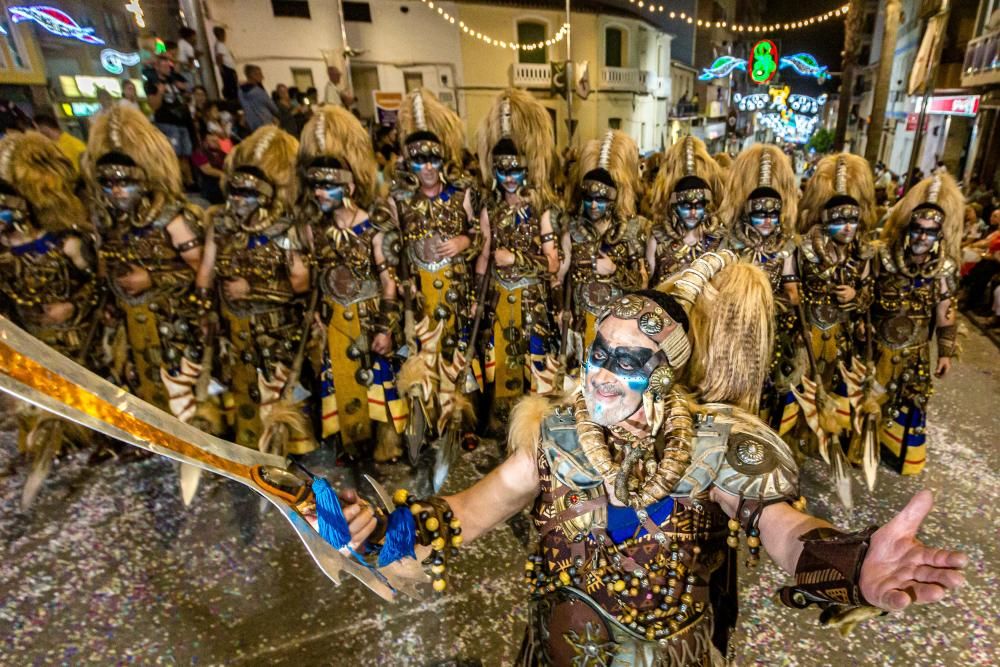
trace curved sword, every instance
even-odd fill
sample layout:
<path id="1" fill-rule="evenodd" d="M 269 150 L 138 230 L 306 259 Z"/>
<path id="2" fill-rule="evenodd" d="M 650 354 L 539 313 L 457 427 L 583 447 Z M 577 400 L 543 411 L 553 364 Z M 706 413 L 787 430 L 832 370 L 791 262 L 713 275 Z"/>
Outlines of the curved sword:
<path id="1" fill-rule="evenodd" d="M 250 488 L 277 507 L 288 521 L 319 568 L 338 585 L 344 572 L 356 578 L 385 600 L 392 601 L 396 592 L 381 575 L 330 545 L 310 525 L 304 513 L 312 505 L 309 484 L 290 471 L 287 458 L 262 453 L 221 439 L 196 429 L 101 378 L 42 343 L 0 316 L 0 389 L 52 413 L 133 446 L 225 476 Z"/>

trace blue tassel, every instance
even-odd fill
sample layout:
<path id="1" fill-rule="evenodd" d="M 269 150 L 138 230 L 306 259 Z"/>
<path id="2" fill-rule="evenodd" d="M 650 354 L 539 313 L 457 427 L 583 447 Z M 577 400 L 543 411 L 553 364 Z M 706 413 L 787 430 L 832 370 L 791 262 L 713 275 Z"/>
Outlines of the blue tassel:
<path id="1" fill-rule="evenodd" d="M 403 506 L 396 509 L 389 515 L 385 537 L 378 558 L 378 567 L 384 567 L 405 557 L 416 558 L 415 551 L 415 522 L 409 507 Z"/>
<path id="2" fill-rule="evenodd" d="M 335 492 L 326 480 L 320 477 L 314 477 L 312 487 L 315 498 L 317 515 L 319 526 L 319 532 L 322 538 L 338 550 L 348 545 L 350 541 L 350 530 Z"/>

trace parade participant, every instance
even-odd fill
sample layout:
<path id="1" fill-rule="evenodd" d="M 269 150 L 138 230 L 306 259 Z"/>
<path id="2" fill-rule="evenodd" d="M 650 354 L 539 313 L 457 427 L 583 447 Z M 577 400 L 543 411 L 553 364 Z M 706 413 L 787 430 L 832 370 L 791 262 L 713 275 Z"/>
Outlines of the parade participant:
<path id="1" fill-rule="evenodd" d="M 220 426 L 217 414 L 173 397 L 189 393 L 192 379 L 199 377 L 205 347 L 198 327 L 201 310 L 195 288 L 195 276 L 202 259 L 203 233 L 200 210 L 185 201 L 177 159 L 169 141 L 138 109 L 116 105 L 95 117 L 83 163 L 84 175 L 93 193 L 94 213 L 101 239 L 100 256 L 124 323 L 114 345 L 113 375 L 137 396 L 188 421 L 197 416 L 200 427 L 214 432 Z"/>
<path id="2" fill-rule="evenodd" d="M 528 92 L 510 88 L 499 96 L 479 127 L 478 152 L 485 185 L 491 190 L 481 217 L 484 239 L 483 250 L 477 262 L 476 273 L 485 273 L 492 259 L 493 269 L 489 277 L 490 293 L 487 312 L 493 316 L 492 335 L 486 354 L 485 380 L 491 386 L 494 409 L 490 416 L 497 417 L 497 406 L 503 412 L 514 399 L 531 392 L 544 391 L 552 387 L 539 387 L 540 375 L 555 365 L 552 348 L 551 288 L 559 263 L 556 236 L 551 222 L 550 209 L 556 199 L 548 183 L 554 154 L 551 121 L 545 108 Z"/>
<path id="3" fill-rule="evenodd" d="M 83 204 L 75 194 L 76 168 L 54 143 L 38 132 L 11 133 L 0 141 L 0 310 L 4 315 L 58 352 L 99 373 L 102 366 L 95 341 L 101 321 L 97 312 L 101 291 L 96 272 L 95 234 Z M 78 430 L 69 424 L 25 404 L 18 414 L 18 449 L 30 459 L 31 469 L 22 494 L 22 509 L 29 507 L 39 491 L 53 461 L 65 443 L 73 444 L 79 441 Z"/>
<path id="4" fill-rule="evenodd" d="M 443 404 L 456 394 L 449 386 L 450 371 L 456 364 L 456 353 L 465 349 L 472 301 L 472 263 L 482 250 L 479 216 L 480 208 L 478 189 L 461 167 L 464 134 L 461 119 L 428 90 L 418 89 L 407 96 L 399 115 L 398 126 L 405 169 L 397 174 L 390 203 L 394 207 L 403 237 L 403 274 L 412 280 L 414 299 L 407 299 L 407 318 L 413 322 L 406 333 L 410 355 L 400 372 L 400 391 L 408 398 L 410 415 L 409 440 L 417 445 L 439 431 L 450 416 L 449 407 Z"/>
<path id="5" fill-rule="evenodd" d="M 953 178 L 947 174 L 935 174 L 910 189 L 891 211 L 883 228 L 876 269 L 875 295 L 872 310 L 872 326 L 876 348 L 875 381 L 887 391 L 882 397 L 881 454 L 884 461 L 895 471 L 905 475 L 919 474 L 926 462 L 926 404 L 933 391 L 932 376 L 943 377 L 949 370 L 958 349 L 954 294 L 957 268 L 959 264 L 963 198 Z M 937 362 L 932 372 L 930 343 L 935 334 L 937 339 Z"/>
<path id="6" fill-rule="evenodd" d="M 811 368 L 801 369 L 808 390 L 798 396 L 807 417 L 785 437 L 798 453 L 818 453 L 832 464 L 833 482 L 850 506 L 850 485 L 839 436 L 851 433 L 852 404 L 848 397 L 861 398 L 848 387 L 857 386 L 860 379 L 851 375 L 863 375 L 863 361 L 854 355 L 854 325 L 863 322 L 871 301 L 871 255 L 868 234 L 875 224 L 874 184 L 870 167 L 864 158 L 845 152 L 820 159 L 801 199 L 798 231 L 801 236 L 796 248 L 794 272 L 799 281 L 786 283 L 792 304 L 799 307 L 804 344 L 812 348 L 805 354 Z M 850 463 L 862 463 L 855 446 Z"/>
<path id="7" fill-rule="evenodd" d="M 297 140 L 275 126 L 262 127 L 236 146 L 227 159 L 224 186 L 227 204 L 210 208 L 206 214 L 208 232 L 204 263 L 199 274 L 199 287 L 214 284 L 227 350 L 220 360 L 234 406 L 235 443 L 281 455 L 307 453 L 316 447 L 306 403 L 309 392 L 300 385 L 307 336 L 312 323 L 316 294 L 310 294 L 310 273 L 298 233 L 290 216 L 297 192 L 296 164 Z"/>
<path id="8" fill-rule="evenodd" d="M 775 296 L 776 337 L 770 376 L 764 386 L 760 407 L 761 417 L 783 436 L 795 425 L 799 412 L 799 407 L 789 389 L 797 383 L 795 356 L 797 349 L 798 322 L 795 310 L 789 301 L 786 285 L 798 280 L 794 270 L 793 254 L 795 247 L 793 235 L 797 218 L 798 187 L 789 158 L 775 145 L 756 144 L 740 153 L 732 164 L 719 217 L 727 227 L 725 245 L 763 269 L 767 275 Z"/>
<path id="9" fill-rule="evenodd" d="M 702 253 L 718 249 L 723 226 L 716 212 L 718 202 L 722 197 L 724 180 L 721 167 L 708 153 L 704 143 L 695 137 L 687 136 L 668 150 L 654 185 L 651 200 L 651 212 L 653 224 L 646 255 L 651 274 L 649 285 L 656 286 L 663 282 L 666 278 L 687 266 Z"/>
<path id="10" fill-rule="evenodd" d="M 369 216 L 368 207 L 372 204 L 376 179 L 374 153 L 368 134 L 357 119 L 344 108 L 326 104 L 317 110 L 302 131 L 299 161 L 303 190 L 300 220 L 321 300 L 319 318 L 324 330 L 324 344 L 317 346 L 314 356 L 315 369 L 320 371 L 320 408 L 323 440 L 338 436 L 346 454 L 357 459 L 373 442 L 375 461 L 389 461 L 400 456 L 399 435 L 405 426 L 406 407 L 397 395 L 389 356 L 401 338 L 396 270 L 399 260 L 400 235 L 390 215 Z"/>
<path id="11" fill-rule="evenodd" d="M 561 243 L 563 260 L 559 275 L 560 281 L 571 293 L 570 298 L 574 344 L 570 346 L 577 351 L 581 367 L 583 354 L 593 341 L 597 319 L 611 302 L 626 292 L 643 288 L 648 278 L 645 253 L 649 230 L 648 220 L 636 214 L 636 203 L 642 191 L 638 178 L 638 149 L 631 137 L 619 131 L 609 130 L 602 139 L 587 142 L 574 166 L 571 181 L 574 185 L 567 209 L 575 213 L 562 231 Z M 554 299 L 556 308 L 562 306 Z"/>
<path id="12" fill-rule="evenodd" d="M 782 590 L 782 601 L 798 608 L 819 604 L 833 625 L 940 599 L 964 581 L 965 554 L 924 547 L 914 536 L 931 504 L 930 493 L 920 492 L 900 515 L 881 528 L 846 534 L 794 507 L 798 475 L 790 450 L 776 434 L 742 408 L 754 404 L 768 364 L 772 297 L 767 279 L 757 267 L 736 263 L 733 253 L 705 254 L 663 291 L 630 292 L 614 302 L 601 322 L 578 390 L 564 400 L 531 397 L 516 407 L 511 419 L 509 459 L 473 487 L 447 497 L 416 498 L 401 488 L 392 499 L 398 507 L 385 522 L 364 505 L 346 500 L 342 510 L 354 543 L 386 551 L 404 551 L 397 542 L 405 536 L 419 560 L 430 554 L 435 589 L 446 589 L 447 555 L 530 506 L 540 538 L 524 569 L 531 596 L 528 626 L 517 665 L 721 665 L 735 619 L 735 557 L 743 530 L 752 564 L 763 545 L 780 566 L 796 575 L 796 583 Z"/>

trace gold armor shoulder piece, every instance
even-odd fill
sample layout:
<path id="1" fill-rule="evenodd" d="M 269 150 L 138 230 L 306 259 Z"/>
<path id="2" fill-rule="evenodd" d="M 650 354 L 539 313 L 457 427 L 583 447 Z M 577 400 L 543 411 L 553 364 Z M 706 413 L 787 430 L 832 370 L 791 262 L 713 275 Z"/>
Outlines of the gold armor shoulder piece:
<path id="1" fill-rule="evenodd" d="M 798 471 L 791 450 L 779 436 L 756 417 L 734 410 L 729 406 L 718 404 L 708 404 L 702 407 L 708 412 L 697 423 L 691 464 L 676 487 L 673 495 L 695 495 L 706 490 L 713 484 L 730 494 L 766 502 L 797 497 Z"/>
<path id="2" fill-rule="evenodd" d="M 393 213 L 390 203 L 385 198 L 377 198 L 369 210 L 369 219 L 376 230 L 383 232 L 398 231 L 398 224 Z"/>
<path id="3" fill-rule="evenodd" d="M 813 246 L 811 238 L 807 237 L 806 236 L 798 246 L 799 251 L 806 261 L 813 264 L 820 264 L 820 257 Z"/>
<path id="4" fill-rule="evenodd" d="M 547 415 L 541 422 L 541 445 L 552 475 L 560 484 L 575 490 L 582 490 L 594 488 L 603 484 L 603 478 L 590 462 L 579 442 L 575 418 L 570 407 L 564 406 Z"/>
<path id="5" fill-rule="evenodd" d="M 882 268 L 887 272 L 893 274 L 898 273 L 898 271 L 893 254 L 889 245 L 883 245 L 877 250 Z"/>

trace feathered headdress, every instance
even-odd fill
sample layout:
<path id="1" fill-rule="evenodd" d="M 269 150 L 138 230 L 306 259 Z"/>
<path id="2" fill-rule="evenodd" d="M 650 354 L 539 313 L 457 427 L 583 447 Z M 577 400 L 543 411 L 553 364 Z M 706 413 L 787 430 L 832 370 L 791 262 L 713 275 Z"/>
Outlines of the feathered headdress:
<path id="1" fill-rule="evenodd" d="M 260 171 L 274 189 L 275 200 L 286 212 L 291 211 L 296 198 L 297 187 L 296 168 L 296 155 L 299 145 L 294 137 L 274 125 L 267 125 L 258 129 L 236 146 L 226 159 L 225 170 L 227 183 L 233 179 L 235 172 L 242 169 L 252 168 Z"/>
<path id="2" fill-rule="evenodd" d="M 713 201 L 718 205 L 724 191 L 724 179 L 721 167 L 708 153 L 704 142 L 692 136 L 688 136 L 671 146 L 664 156 L 653 189 L 651 203 L 656 216 L 662 217 L 669 206 L 671 195 L 680 181 L 688 177 L 695 177 L 704 182 L 713 195 Z"/>
<path id="3" fill-rule="evenodd" d="M 684 270 L 670 278 L 661 289 L 672 295 L 687 312 L 689 320 L 688 335 L 693 347 L 687 370 L 687 385 L 697 389 L 702 401 L 729 403 L 756 413 L 763 383 L 768 373 L 774 336 L 773 295 L 767 276 L 760 268 L 748 262 L 742 262 L 730 251 L 705 253 Z"/>
<path id="4" fill-rule="evenodd" d="M 461 119 L 451 108 L 444 104 L 428 89 L 422 88 L 409 92 L 399 112 L 397 126 L 403 155 L 408 156 L 407 146 L 428 133 L 442 146 L 444 159 L 460 165 L 465 141 L 465 135 Z"/>
<path id="5" fill-rule="evenodd" d="M 310 162 L 320 158 L 334 158 L 352 173 L 355 186 L 354 198 L 363 207 L 369 206 L 375 196 L 377 173 L 373 147 L 368 133 L 355 116 L 340 106 L 324 105 L 314 111 L 314 115 L 303 128 L 299 153 L 299 164 L 302 169 L 308 168 Z"/>
<path id="6" fill-rule="evenodd" d="M 477 134 L 478 155 L 484 184 L 489 186 L 493 179 L 493 155 L 497 144 L 506 139 L 513 143 L 519 155 L 523 157 L 528 170 L 528 181 L 531 187 L 540 193 L 546 201 L 551 202 L 555 198 L 550 185 L 555 150 L 552 124 L 548 113 L 543 105 L 530 93 L 517 89 L 508 89 L 497 97 L 492 107 L 480 125 Z"/>
<path id="7" fill-rule="evenodd" d="M 964 209 L 964 199 L 953 177 L 945 172 L 926 178 L 908 191 L 889 212 L 886 222 L 882 229 L 881 239 L 887 247 L 898 248 L 906 233 L 914 213 L 922 209 L 929 209 L 939 212 L 942 219 L 940 242 L 941 246 L 941 256 L 950 259 L 958 266 L 961 262 L 961 253 L 962 217 Z"/>
<path id="8" fill-rule="evenodd" d="M 820 160 L 813 175 L 808 182 L 801 200 L 798 227 L 799 233 L 805 233 L 813 226 L 820 223 L 822 211 L 835 197 L 850 197 L 860 209 L 860 226 L 859 233 L 863 234 L 873 228 L 876 222 L 873 175 L 868 163 L 863 157 L 845 152 L 827 156 Z"/>
<path id="9" fill-rule="evenodd" d="M 733 229 L 739 223 L 751 194 L 759 188 L 769 188 L 778 193 L 782 200 L 780 221 L 785 234 L 792 233 L 797 218 L 798 186 L 790 160 L 778 147 L 768 144 L 755 144 L 740 153 L 734 160 L 725 189 L 725 194 L 719 213 L 723 223 Z"/>
<path id="10" fill-rule="evenodd" d="M 146 182 L 153 192 L 177 198 L 184 196 L 178 161 L 171 144 L 164 134 L 151 123 L 140 110 L 124 105 L 115 105 L 109 109 L 96 116 L 90 130 L 87 150 L 82 159 L 82 171 L 92 187 L 96 180 L 96 164 L 104 157 L 114 153 L 126 156 L 144 172 Z"/>
<path id="11" fill-rule="evenodd" d="M 568 210 L 576 210 L 580 202 L 587 179 L 613 182 L 615 197 L 607 197 L 614 200 L 614 209 L 620 218 L 629 219 L 636 215 L 636 203 L 641 191 L 641 185 L 639 181 L 639 154 L 637 145 L 629 135 L 617 130 L 608 130 L 602 139 L 589 141 L 584 145 L 579 158 L 573 166 L 571 181 L 574 185 Z"/>
<path id="12" fill-rule="evenodd" d="M 92 230 L 83 202 L 75 195 L 76 172 L 74 166 L 56 144 L 37 131 L 29 131 L 24 133 L 7 134 L 0 142 L 0 179 L 14 189 L 29 204 L 36 225 L 45 231 L 58 232 L 69 230 Z"/>

